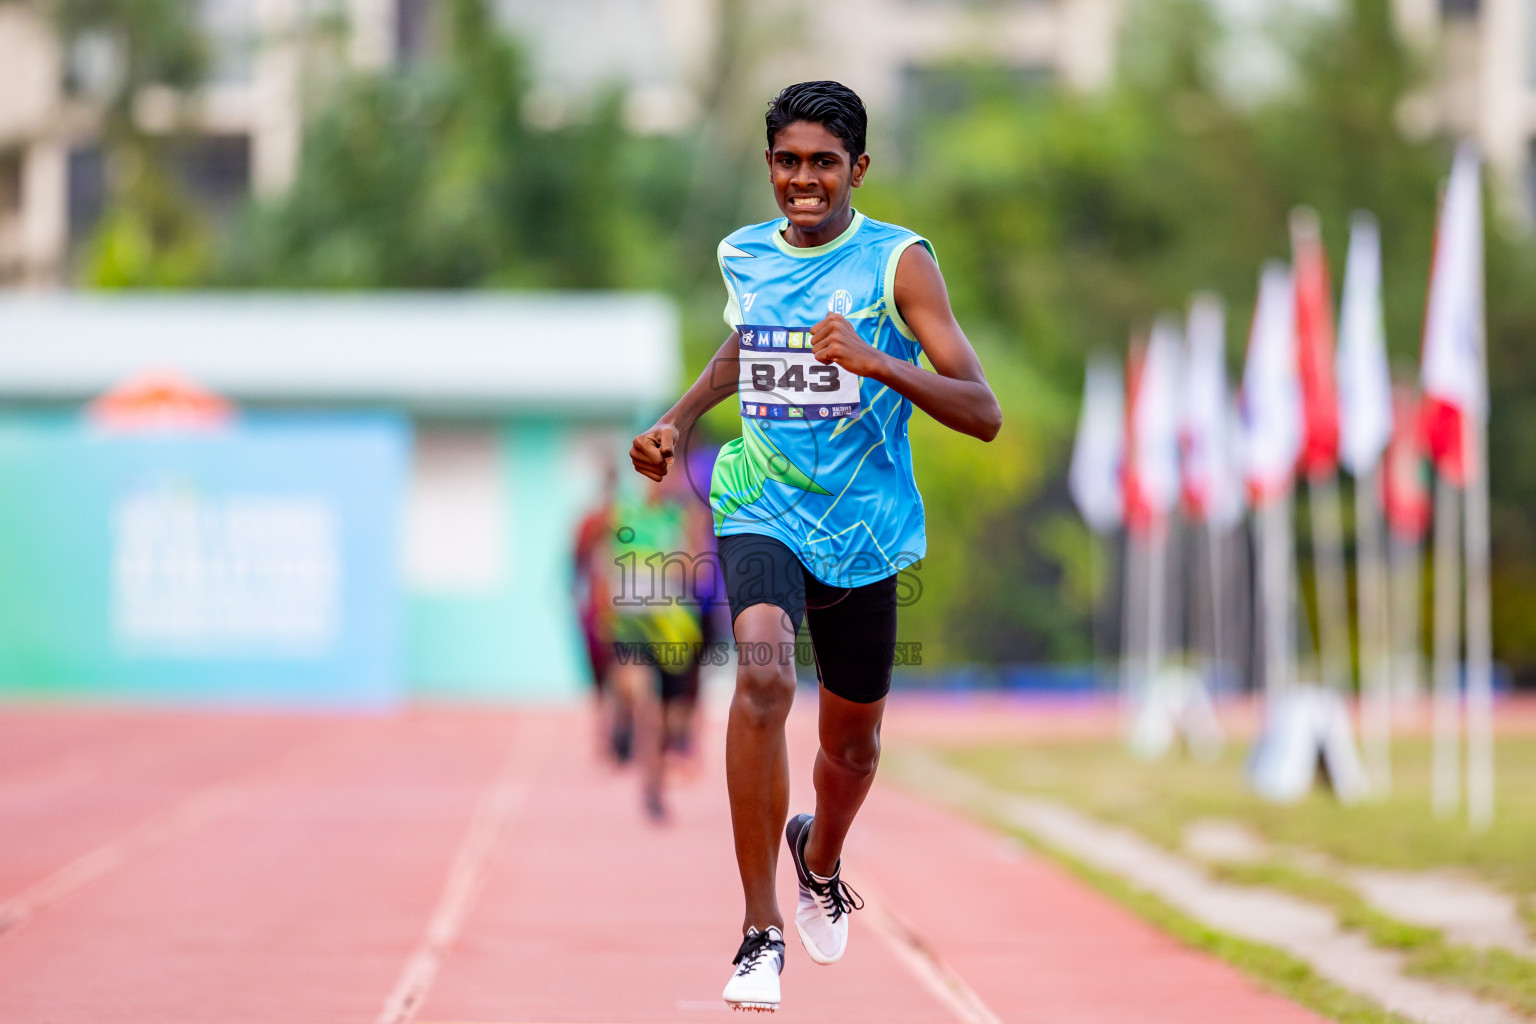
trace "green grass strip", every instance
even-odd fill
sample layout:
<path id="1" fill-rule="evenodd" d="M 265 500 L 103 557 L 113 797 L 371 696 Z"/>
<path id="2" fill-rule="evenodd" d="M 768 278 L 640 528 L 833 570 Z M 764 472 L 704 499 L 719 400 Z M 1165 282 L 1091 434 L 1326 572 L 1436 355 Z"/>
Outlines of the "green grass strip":
<path id="1" fill-rule="evenodd" d="M 1258 863 L 1236 863 L 1207 866 L 1212 876 L 1235 884 L 1266 887 L 1285 891 L 1308 901 L 1334 909 L 1340 927 L 1364 932 L 1373 944 L 1383 948 L 1406 951 L 1443 945 L 1443 937 L 1437 929 L 1402 922 L 1376 909 L 1347 884 L 1284 862 L 1272 860 Z"/>
<path id="2" fill-rule="evenodd" d="M 951 807 L 978 818 L 995 830 L 1013 837 L 1065 869 L 1069 873 L 1184 944 L 1222 959 L 1259 985 L 1339 1024 L 1414 1024 L 1410 1020 L 1324 978 L 1307 963 L 1272 946 L 1239 938 L 1212 928 L 1114 874 L 1100 870 L 1000 819 L 985 808 L 951 803 Z M 897 780 L 903 779 L 905 766 L 899 755 L 886 759 L 889 770 Z"/>
<path id="3" fill-rule="evenodd" d="M 990 825 L 1016 837 L 1087 884 L 1133 912 L 1157 928 L 1193 948 L 1219 957 L 1265 988 L 1339 1024 L 1412 1024 L 1412 1020 L 1387 1010 L 1370 999 L 1350 991 L 1319 975 L 1310 965 L 1274 947 L 1229 935 L 1206 925 L 1157 897 L 1113 874 L 1091 866 L 1054 847 L 1035 841 L 1031 835 L 987 815 Z"/>
<path id="4" fill-rule="evenodd" d="M 1056 797 L 1103 820 L 1131 826 L 1149 839 L 1177 852 L 1189 826 L 1205 818 L 1237 822 L 1274 844 L 1311 849 L 1345 864 L 1404 870 L 1452 869 L 1469 874 L 1525 903 L 1526 918 L 1536 935 L 1536 785 L 1536 736 L 1502 736 L 1497 739 L 1497 815 L 1491 828 L 1473 831 L 1461 817 L 1443 821 L 1431 812 L 1433 744 L 1423 737 L 1400 737 L 1393 742 L 1393 783 L 1391 795 L 1361 804 L 1342 804 L 1321 788 L 1296 803 L 1279 805 L 1258 799 L 1246 778 L 1245 744 L 1232 743 L 1214 765 L 1176 754 L 1151 762 L 1135 759 L 1115 740 L 1061 740 L 1023 744 L 937 745 L 933 754 L 1003 790 Z"/>
<path id="5" fill-rule="evenodd" d="M 1479 950 L 1457 945 L 1442 944 L 1418 950 L 1409 956 L 1406 969 L 1413 974 L 1429 979 L 1457 985 L 1486 998 L 1498 1001 L 1529 1016 L 1536 1017 L 1536 962 L 1502 949 Z"/>
<path id="6" fill-rule="evenodd" d="M 1375 946 L 1407 952 L 1404 969 L 1407 973 L 1452 986 L 1501 1003 L 1524 1014 L 1536 1016 L 1536 962 L 1503 949 L 1480 950 L 1446 942 L 1443 933 L 1437 929 L 1406 923 L 1377 910 L 1347 884 L 1283 862 L 1268 861 L 1254 864 L 1230 864 L 1211 867 L 1212 875 L 1232 883 L 1276 888 L 1334 910 L 1341 927 L 1362 931 Z"/>
<path id="7" fill-rule="evenodd" d="M 1001 791 L 1035 794 L 1057 799 L 1093 817 L 1127 827 L 1168 850 L 1179 853 L 1187 827 L 1200 819 L 1235 820 L 1272 843 L 1316 850 L 1341 863 L 1414 871 L 1454 866 L 1515 897 L 1525 926 L 1536 935 L 1536 792 L 1527 781 L 1536 770 L 1536 737 L 1499 737 L 1499 815 L 1493 827 L 1476 833 L 1460 822 L 1442 822 L 1427 812 L 1433 754 L 1429 740 L 1414 737 L 1394 743 L 1394 785 L 1391 797 L 1363 805 L 1344 805 L 1317 790 L 1297 804 L 1277 806 L 1256 799 L 1244 777 L 1242 752 L 1234 744 L 1216 765 L 1197 764 L 1185 756 L 1148 763 L 1129 758 L 1115 740 L 939 747 L 931 753 Z M 1402 922 L 1374 908 L 1350 886 L 1285 862 L 1217 867 L 1211 873 L 1236 883 L 1275 887 L 1336 910 L 1340 926 L 1361 931 L 1377 946 L 1402 952 L 1407 973 L 1466 990 L 1536 1017 L 1536 962 L 1505 950 L 1483 951 L 1448 943 L 1439 931 Z"/>

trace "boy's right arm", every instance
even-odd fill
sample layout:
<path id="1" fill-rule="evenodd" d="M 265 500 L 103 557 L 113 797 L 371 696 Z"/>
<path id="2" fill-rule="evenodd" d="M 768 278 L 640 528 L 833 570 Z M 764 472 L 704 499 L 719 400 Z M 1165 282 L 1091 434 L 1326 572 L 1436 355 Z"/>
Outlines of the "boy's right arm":
<path id="1" fill-rule="evenodd" d="M 733 331 L 695 381 L 674 406 L 651 427 L 634 438 L 630 452 L 632 463 L 636 471 L 653 480 L 660 481 L 666 474 L 674 457 L 676 446 L 682 434 L 689 430 L 699 417 L 728 396 L 736 393 L 739 373 L 739 335 Z"/>

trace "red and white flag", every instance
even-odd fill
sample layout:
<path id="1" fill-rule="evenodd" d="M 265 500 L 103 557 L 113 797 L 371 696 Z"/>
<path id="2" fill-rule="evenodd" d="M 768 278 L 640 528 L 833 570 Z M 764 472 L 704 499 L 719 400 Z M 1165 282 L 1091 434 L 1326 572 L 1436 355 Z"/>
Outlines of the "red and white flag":
<path id="1" fill-rule="evenodd" d="M 1292 235 L 1296 349 L 1303 406 L 1303 436 L 1299 469 L 1309 477 L 1326 476 L 1336 471 L 1339 449 L 1339 410 L 1334 374 L 1335 335 L 1329 274 L 1316 213 L 1308 208 L 1297 208 L 1290 217 Z"/>
<path id="2" fill-rule="evenodd" d="M 1181 472 L 1184 502 L 1192 517 L 1223 529 L 1232 525 L 1241 514 L 1241 489 L 1233 456 L 1232 415 L 1226 372 L 1224 311 L 1218 298 L 1205 292 L 1195 297 L 1190 310 L 1187 329 L 1187 350 L 1182 406 L 1181 440 L 1182 444 Z"/>
<path id="3" fill-rule="evenodd" d="M 1068 485 L 1073 500 L 1090 529 L 1099 533 L 1111 531 L 1121 524 L 1124 512 L 1122 482 L 1126 427 L 1122 376 L 1119 367 L 1107 358 L 1093 358 L 1088 365 L 1083 400 L 1069 470 Z"/>
<path id="4" fill-rule="evenodd" d="M 1483 238 L 1478 156 L 1471 144 L 1465 142 L 1458 149 L 1439 214 L 1426 315 L 1421 368 L 1422 408 L 1426 443 L 1437 470 L 1458 485 L 1468 482 L 1465 445 L 1469 418 L 1486 416 L 1486 382 L 1483 293 Z"/>
<path id="5" fill-rule="evenodd" d="M 1126 519 L 1131 528 L 1146 530 L 1163 521 L 1173 511 L 1180 493 L 1179 460 L 1180 342 L 1178 326 L 1170 317 L 1159 317 L 1144 350 L 1134 346 L 1130 362 L 1130 400 L 1125 492 Z"/>
<path id="6" fill-rule="evenodd" d="M 1302 399 L 1298 371 L 1294 325 L 1295 304 L 1290 273 L 1284 265 L 1272 261 L 1262 271 L 1243 373 L 1240 404 L 1243 425 L 1242 456 L 1244 478 L 1252 504 L 1264 504 L 1290 491 L 1303 440 Z"/>
<path id="7" fill-rule="evenodd" d="M 1337 368 L 1339 389 L 1341 461 L 1353 476 L 1362 477 L 1375 468 L 1393 432 L 1393 397 L 1386 346 L 1381 289 L 1380 243 L 1376 220 L 1367 213 L 1357 213 L 1352 221 L 1349 252 L 1346 267 Z"/>
<path id="8" fill-rule="evenodd" d="M 1427 533 L 1431 522 L 1431 503 L 1425 463 L 1418 403 L 1410 388 L 1399 386 L 1393 390 L 1392 398 L 1395 412 L 1395 425 L 1386 451 L 1382 481 L 1383 509 L 1390 528 L 1398 537 L 1412 541 L 1422 540 Z"/>

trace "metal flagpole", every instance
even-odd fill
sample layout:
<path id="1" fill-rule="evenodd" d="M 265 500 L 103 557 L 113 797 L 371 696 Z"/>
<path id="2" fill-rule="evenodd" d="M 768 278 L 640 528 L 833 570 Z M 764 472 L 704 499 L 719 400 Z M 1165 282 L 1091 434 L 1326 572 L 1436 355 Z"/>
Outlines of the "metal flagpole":
<path id="1" fill-rule="evenodd" d="M 1094 687 L 1098 685 L 1101 666 L 1097 616 L 1101 596 L 1097 573 L 1096 547 L 1098 542 L 1097 534 L 1089 527 L 1085 531 L 1087 542 L 1087 563 L 1088 579 L 1087 592 L 1089 601 L 1088 616 L 1089 662 L 1092 672 Z"/>
<path id="2" fill-rule="evenodd" d="M 1114 652 L 1112 648 L 1107 650 L 1106 631 L 1112 636 L 1113 629 L 1101 619 L 1111 606 L 1113 572 L 1109 568 L 1115 560 L 1113 550 L 1114 531 L 1109 531 L 1109 539 L 1089 528 L 1088 533 L 1088 570 L 1090 662 L 1092 666 L 1095 687 L 1106 685 L 1106 663 L 1113 664 Z M 1101 551 L 1107 548 L 1107 552 L 1101 556 Z"/>
<path id="3" fill-rule="evenodd" d="M 1390 792 L 1391 780 L 1390 750 L 1392 721 L 1390 640 L 1379 493 L 1382 466 L 1378 462 L 1367 474 L 1357 479 L 1354 493 L 1357 547 L 1357 589 L 1361 668 L 1362 724 L 1371 781 L 1377 792 L 1383 796 Z"/>
<path id="4" fill-rule="evenodd" d="M 1315 572 L 1319 629 L 1318 644 L 1322 684 L 1347 699 L 1352 688 L 1349 661 L 1349 621 L 1343 553 L 1342 520 L 1336 472 L 1330 471 L 1308 480 L 1309 509 L 1312 533 L 1312 555 Z"/>
<path id="5" fill-rule="evenodd" d="M 1488 475 L 1487 471 L 1485 425 L 1480 416 L 1465 416 L 1468 478 L 1465 490 L 1466 638 L 1467 791 L 1469 822 L 1479 830 L 1491 824 L 1494 812 L 1494 777 L 1492 731 L 1492 688 L 1491 613 L 1489 571 Z"/>
<path id="6" fill-rule="evenodd" d="M 1448 476 L 1458 477 L 1465 492 L 1465 555 L 1467 559 L 1467 709 L 1469 722 L 1468 805 L 1474 825 L 1485 826 L 1492 817 L 1491 674 L 1488 574 L 1487 470 L 1484 432 L 1488 398 L 1484 324 L 1482 216 L 1480 198 L 1480 160 L 1473 144 L 1465 142 L 1458 147 L 1438 220 L 1434 266 L 1426 315 L 1421 380 L 1439 429 L 1431 433 L 1440 481 L 1437 493 L 1435 669 L 1436 681 L 1435 810 L 1443 815 L 1455 809 L 1458 793 L 1459 636 L 1461 603 L 1455 563 L 1459 555 L 1456 517 L 1462 510 Z M 1460 451 L 1452 450 L 1451 426 L 1459 431 Z M 1450 527 L 1441 533 L 1440 512 Z M 1440 577 L 1442 567 L 1450 570 L 1444 583 Z"/>
<path id="7" fill-rule="evenodd" d="M 1297 564 L 1295 522 L 1295 493 L 1293 488 L 1284 495 L 1279 531 L 1280 545 L 1280 563 L 1277 575 L 1281 600 L 1279 616 L 1282 643 L 1281 647 L 1282 669 L 1281 684 L 1287 689 L 1293 688 L 1297 677 L 1297 621 L 1299 613 L 1299 588 L 1297 582 Z"/>
<path id="8" fill-rule="evenodd" d="M 1290 540 L 1292 493 L 1288 491 L 1268 502 L 1255 519 L 1259 534 L 1262 586 L 1265 626 L 1264 641 L 1265 659 L 1264 688 L 1267 710 L 1274 711 L 1274 703 L 1290 688 L 1293 672 L 1293 626 L 1291 618 L 1292 593 L 1291 589 L 1292 555 Z"/>
<path id="9" fill-rule="evenodd" d="M 1140 684 L 1139 676 L 1144 666 L 1146 615 L 1142 611 L 1149 554 L 1145 538 L 1138 537 L 1138 530 L 1126 528 L 1125 559 L 1122 604 L 1122 640 L 1123 656 L 1121 668 L 1121 705 L 1122 725 L 1126 735 L 1130 735 Z"/>
<path id="10" fill-rule="evenodd" d="M 1336 357 L 1332 305 L 1318 215 L 1310 208 L 1298 207 L 1290 215 L 1293 258 L 1294 330 L 1303 408 L 1302 469 L 1306 479 L 1318 620 L 1319 682 L 1344 699 L 1351 691 L 1349 619 L 1343 549 L 1343 532 L 1337 476 L 1342 424 L 1335 377 Z"/>
<path id="11" fill-rule="evenodd" d="M 1391 719 L 1389 641 L 1381 499 L 1383 455 L 1391 443 L 1395 423 L 1382 308 L 1379 232 L 1374 217 L 1359 211 L 1352 218 L 1338 357 L 1341 462 L 1353 475 L 1354 493 L 1361 731 L 1368 777 L 1378 795 L 1385 796 L 1391 789 Z M 1345 665 L 1351 664 L 1346 650 Z"/>
<path id="12" fill-rule="evenodd" d="M 1210 626 L 1210 680 L 1214 692 L 1216 680 L 1221 670 L 1224 649 L 1222 641 L 1223 618 L 1222 613 L 1222 538 L 1214 522 L 1208 517 L 1206 524 L 1207 552 L 1211 615 Z"/>
<path id="13" fill-rule="evenodd" d="M 1433 728 L 1433 772 L 1432 791 L 1433 807 L 1437 816 L 1446 817 L 1456 811 L 1459 795 L 1460 590 L 1458 541 L 1460 505 L 1457 487 L 1442 474 L 1437 473 L 1434 545 Z"/>
<path id="14" fill-rule="evenodd" d="M 1479 399 L 1463 415 L 1464 462 L 1467 470 L 1465 497 L 1466 618 L 1467 790 L 1469 821 L 1473 828 L 1484 829 L 1493 823 L 1494 793 L 1490 566 L 1489 473 L 1487 440 L 1488 379 L 1483 262 L 1483 233 L 1481 203 L 1473 188 L 1470 258 L 1471 323 L 1466 327 L 1476 343 L 1476 365 L 1472 372 L 1475 393 Z"/>
<path id="15" fill-rule="evenodd" d="M 1166 651 L 1166 620 L 1165 587 L 1168 547 L 1168 525 L 1166 521 L 1154 521 L 1149 530 L 1147 586 L 1145 668 L 1142 678 L 1142 691 L 1138 696 L 1145 700 L 1153 693 Z"/>
<path id="16" fill-rule="evenodd" d="M 1165 579 L 1172 583 L 1166 588 L 1164 617 L 1165 625 L 1165 660 L 1173 659 L 1177 663 L 1187 661 L 1190 647 L 1187 619 L 1195 604 L 1188 596 L 1190 577 L 1188 554 L 1192 547 L 1185 541 L 1189 532 L 1182 514 L 1176 509 L 1167 519 L 1167 546 Z"/>
<path id="17" fill-rule="evenodd" d="M 1257 666 L 1256 659 L 1257 600 L 1254 556 L 1251 543 L 1252 534 L 1242 528 L 1244 524 L 1241 520 L 1237 528 L 1231 531 L 1222 548 L 1223 563 L 1221 572 L 1225 591 L 1232 603 L 1232 613 L 1226 620 L 1225 649 L 1229 652 L 1235 680 L 1248 692 L 1256 692 Z"/>
<path id="18" fill-rule="evenodd" d="M 1421 712 L 1423 695 L 1421 637 L 1422 599 L 1421 582 L 1423 553 L 1420 539 L 1391 530 L 1390 534 L 1392 626 L 1394 709 L 1411 711 L 1415 720 Z"/>

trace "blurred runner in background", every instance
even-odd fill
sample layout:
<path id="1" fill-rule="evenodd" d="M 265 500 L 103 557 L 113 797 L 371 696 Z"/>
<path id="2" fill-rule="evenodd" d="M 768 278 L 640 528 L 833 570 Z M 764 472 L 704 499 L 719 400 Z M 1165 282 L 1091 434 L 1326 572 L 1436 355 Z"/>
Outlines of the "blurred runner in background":
<path id="1" fill-rule="evenodd" d="M 680 473 L 663 479 L 664 493 L 684 506 L 686 517 L 686 550 L 691 562 L 683 583 L 696 606 L 701 642 L 690 649 L 688 661 L 677 676 L 663 675 L 665 749 L 669 768 L 691 778 L 698 772 L 697 737 L 700 708 L 701 675 L 707 663 L 724 664 L 718 658 L 728 619 L 712 521 L 707 504 L 693 494 L 692 482 L 709 481 L 717 449 L 703 448 L 690 452 L 687 479 Z"/>
<path id="2" fill-rule="evenodd" d="M 698 602 L 692 586 L 698 510 L 678 498 L 676 484 L 645 483 L 638 494 L 621 496 L 614 503 L 608 552 L 608 604 L 605 615 L 611 640 L 611 685 L 616 697 L 626 702 L 633 715 L 635 761 L 640 771 L 643 806 L 652 820 L 661 821 L 666 815 L 663 788 L 666 750 L 675 743 L 685 754 L 692 749 L 692 725 L 698 690 L 698 659 L 702 644 Z"/>
<path id="3" fill-rule="evenodd" d="M 613 463 L 605 465 L 602 485 L 597 500 L 580 521 L 576 531 L 573 555 L 572 596 L 577 619 L 583 636 L 592 678 L 596 748 L 600 757 L 611 759 L 617 766 L 627 763 L 632 755 L 633 721 L 627 701 L 615 695 L 609 681 L 613 663 L 612 637 L 608 617 L 611 612 L 609 580 L 612 571 L 610 546 L 614 525 L 613 521 L 616 474 Z"/>

